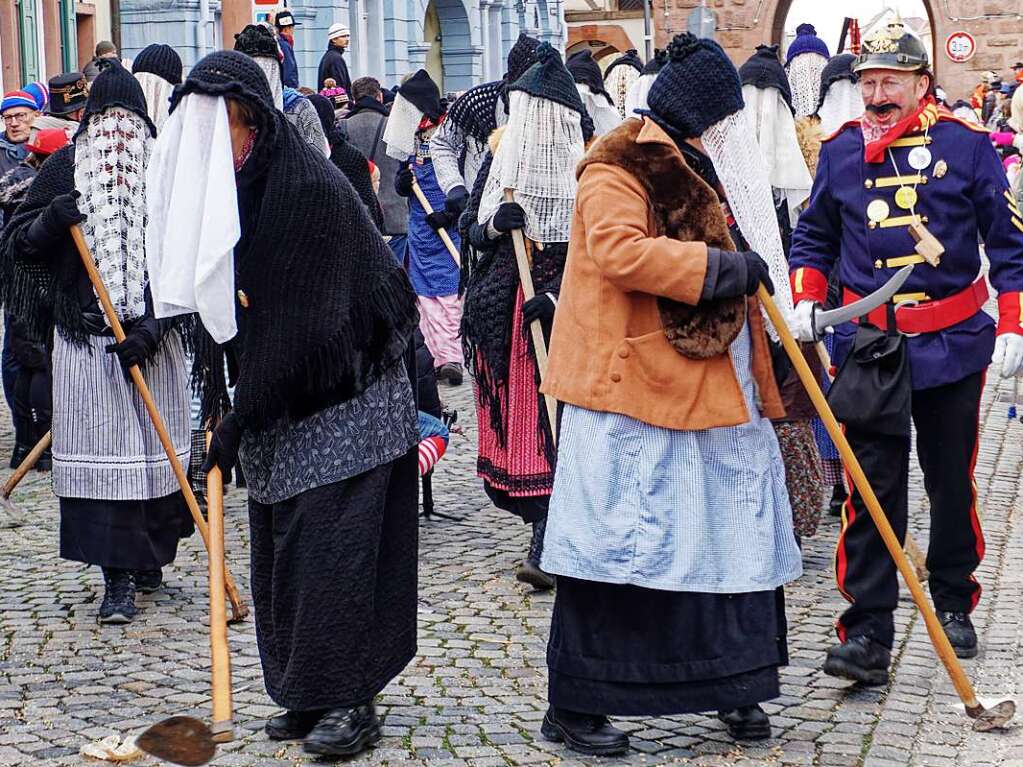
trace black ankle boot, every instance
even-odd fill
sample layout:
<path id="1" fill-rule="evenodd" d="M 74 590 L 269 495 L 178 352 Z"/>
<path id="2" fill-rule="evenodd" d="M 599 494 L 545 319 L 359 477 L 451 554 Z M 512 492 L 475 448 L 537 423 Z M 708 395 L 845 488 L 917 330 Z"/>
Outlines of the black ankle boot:
<path id="1" fill-rule="evenodd" d="M 307 737 L 324 716 L 326 710 L 314 710 L 312 711 L 286 711 L 279 715 L 269 719 L 264 728 L 269 739 L 277 741 L 301 740 Z"/>
<path id="2" fill-rule="evenodd" d="M 859 682 L 865 685 L 877 686 L 886 684 L 889 678 L 888 669 L 890 662 L 890 650 L 881 644 L 866 636 L 854 636 L 844 642 L 829 649 L 823 669 L 826 674 Z"/>
<path id="3" fill-rule="evenodd" d="M 846 490 L 843 484 L 836 484 L 833 488 L 833 493 L 829 503 L 828 509 L 830 516 L 837 517 L 841 517 L 842 513 L 842 508 L 848 497 Z"/>
<path id="4" fill-rule="evenodd" d="M 381 736 L 379 719 L 376 714 L 373 702 L 350 709 L 332 709 L 325 714 L 305 738 L 303 748 L 308 753 L 327 756 L 354 756 L 379 740 Z"/>
<path id="5" fill-rule="evenodd" d="M 629 747 L 629 736 L 612 726 L 606 716 L 585 714 L 552 707 L 546 713 L 541 728 L 541 735 L 550 742 L 564 742 L 569 749 L 584 754 L 594 756 L 609 756 L 625 753 Z"/>
<path id="6" fill-rule="evenodd" d="M 974 658 L 978 653 L 977 635 L 971 620 L 966 613 L 945 611 L 938 610 L 937 616 L 942 625 L 948 639 L 958 657 L 965 659 Z"/>
<path id="7" fill-rule="evenodd" d="M 126 624 L 132 622 L 138 613 L 135 604 L 136 589 L 133 572 L 129 570 L 112 568 L 103 568 L 105 587 L 105 594 L 99 611 L 98 620 L 100 624 Z"/>
<path id="8" fill-rule="evenodd" d="M 140 570 L 134 571 L 134 575 L 137 591 L 144 594 L 154 593 L 161 587 L 163 582 L 162 569 L 158 568 L 151 570 Z"/>
<path id="9" fill-rule="evenodd" d="M 545 518 L 532 524 L 532 535 L 526 559 L 516 568 L 516 579 L 521 582 L 529 584 L 539 591 L 546 591 L 555 587 L 555 578 L 540 569 L 540 560 L 542 555 L 545 530 L 547 520 Z"/>
<path id="10" fill-rule="evenodd" d="M 726 724 L 729 733 L 733 739 L 747 741 L 764 740 L 770 738 L 771 730 L 769 718 L 759 705 L 750 705 L 727 711 L 719 712 L 718 719 Z"/>

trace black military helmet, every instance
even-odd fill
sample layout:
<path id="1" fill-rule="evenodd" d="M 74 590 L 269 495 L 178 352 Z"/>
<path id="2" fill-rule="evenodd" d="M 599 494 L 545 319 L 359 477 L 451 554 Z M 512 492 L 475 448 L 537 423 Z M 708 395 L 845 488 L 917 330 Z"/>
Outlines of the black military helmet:
<path id="1" fill-rule="evenodd" d="M 925 70 L 929 65 L 929 57 L 926 49 L 920 39 L 907 30 L 900 17 L 896 16 L 887 26 L 881 28 L 862 43 L 861 52 L 852 69 L 856 73 L 872 69 L 886 69 L 915 72 Z"/>

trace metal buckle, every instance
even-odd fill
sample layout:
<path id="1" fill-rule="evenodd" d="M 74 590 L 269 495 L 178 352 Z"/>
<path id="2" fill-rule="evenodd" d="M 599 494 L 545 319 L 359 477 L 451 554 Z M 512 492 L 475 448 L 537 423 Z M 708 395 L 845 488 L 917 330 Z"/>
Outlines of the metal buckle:
<path id="1" fill-rule="evenodd" d="M 915 299 L 909 299 L 911 300 L 902 301 L 895 305 L 894 309 L 894 313 L 896 317 L 896 324 L 898 323 L 897 316 L 899 310 L 903 308 L 918 306 L 921 302 Z M 906 333 L 899 331 L 903 335 L 908 338 L 916 337 L 922 334 L 920 333 Z"/>

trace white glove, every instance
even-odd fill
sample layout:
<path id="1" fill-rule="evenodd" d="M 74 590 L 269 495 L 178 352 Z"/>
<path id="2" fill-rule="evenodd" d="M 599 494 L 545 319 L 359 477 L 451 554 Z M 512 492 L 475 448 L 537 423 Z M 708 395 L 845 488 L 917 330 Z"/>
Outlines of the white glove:
<path id="1" fill-rule="evenodd" d="M 1023 133 L 1019 133 L 1013 137 L 1013 145 L 1017 150 L 1023 151 Z"/>
<path id="2" fill-rule="evenodd" d="M 1010 378 L 1018 375 L 1023 369 L 1023 336 L 1015 333 L 1005 333 L 997 336 L 992 363 L 1000 365 L 1000 370 L 1002 378 Z"/>
<path id="3" fill-rule="evenodd" d="M 814 307 L 820 305 L 816 302 L 811 300 L 803 300 L 798 302 L 794 310 L 793 315 L 792 331 L 797 340 L 801 342 L 810 343 L 814 342 L 818 340 L 814 332 L 813 321 Z"/>

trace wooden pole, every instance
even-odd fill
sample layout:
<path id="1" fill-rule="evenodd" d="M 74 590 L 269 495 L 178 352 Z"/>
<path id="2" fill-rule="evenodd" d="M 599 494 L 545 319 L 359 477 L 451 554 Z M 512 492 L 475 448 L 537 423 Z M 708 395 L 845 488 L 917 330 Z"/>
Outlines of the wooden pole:
<path id="1" fill-rule="evenodd" d="M 436 229 L 436 232 L 446 247 L 453 259 L 457 268 L 461 268 L 460 254 L 454 244 L 445 228 Z M 432 215 L 434 211 L 427 198 L 418 184 L 413 173 L 412 180 L 412 188 L 414 193 L 427 215 Z"/>
<path id="2" fill-rule="evenodd" d="M 138 366 L 132 366 L 129 370 L 130 376 L 141 396 L 179 484 L 195 525 L 209 554 L 209 534 L 207 526 L 184 470 L 177 457 L 175 448 L 150 391 Z M 77 224 L 71 227 L 71 233 L 91 282 L 113 332 L 117 343 L 124 342 L 125 334 L 80 228 Z M 248 608 L 244 603 L 229 572 L 225 570 L 225 584 L 228 596 L 231 602 L 234 621 L 241 621 L 248 613 Z"/>
<path id="3" fill-rule="evenodd" d="M 52 432 L 48 431 L 31 450 L 4 484 L 2 488 L 2 497 L 7 500 L 14 490 L 31 469 L 35 467 L 42 455 L 50 446 L 52 442 Z"/>
<path id="4" fill-rule="evenodd" d="M 228 742 L 234 739 L 233 707 L 231 684 L 231 669 L 226 616 L 225 591 L 225 566 L 223 484 L 220 468 L 215 467 L 208 474 L 207 487 L 209 526 L 209 618 L 211 653 L 212 735 L 215 742 Z M 211 434 L 206 436 L 208 447 Z"/>

